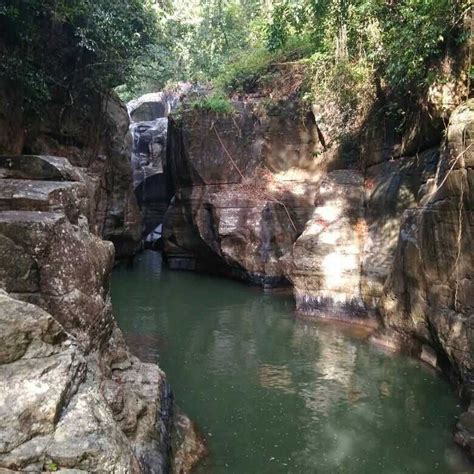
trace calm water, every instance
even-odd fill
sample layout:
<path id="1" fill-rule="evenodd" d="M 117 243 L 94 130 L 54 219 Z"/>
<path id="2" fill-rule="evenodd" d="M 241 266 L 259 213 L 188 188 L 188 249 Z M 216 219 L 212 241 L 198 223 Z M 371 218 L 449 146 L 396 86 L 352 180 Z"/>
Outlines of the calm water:
<path id="1" fill-rule="evenodd" d="M 132 348 L 144 359 L 157 361 L 166 372 L 173 388 L 177 404 L 196 422 L 209 442 L 210 455 L 197 471 L 203 473 L 447 473 L 462 470 L 459 454 L 451 440 L 451 432 L 460 408 L 448 385 L 419 363 L 408 358 L 385 354 L 339 326 L 301 322 L 294 319 L 292 299 L 288 296 L 266 294 L 239 283 L 190 273 L 172 272 L 162 268 L 160 253 L 147 252 L 138 257 L 133 267 L 118 267 L 114 273 L 112 293 L 116 316 Z"/>

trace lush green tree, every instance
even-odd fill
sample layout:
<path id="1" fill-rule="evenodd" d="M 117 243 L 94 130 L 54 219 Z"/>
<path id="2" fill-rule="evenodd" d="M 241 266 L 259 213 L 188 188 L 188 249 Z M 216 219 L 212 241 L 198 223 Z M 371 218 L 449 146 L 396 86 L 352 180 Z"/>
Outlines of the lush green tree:
<path id="1" fill-rule="evenodd" d="M 77 94 L 95 90 L 105 90 L 123 83 L 133 70 L 137 60 L 147 47 L 155 41 L 157 26 L 155 11 L 151 3 L 140 0 L 4 0 L 0 6 L 0 79 L 11 82 L 23 90 L 27 105 L 34 109 L 53 96 L 60 95 L 72 99 Z"/>

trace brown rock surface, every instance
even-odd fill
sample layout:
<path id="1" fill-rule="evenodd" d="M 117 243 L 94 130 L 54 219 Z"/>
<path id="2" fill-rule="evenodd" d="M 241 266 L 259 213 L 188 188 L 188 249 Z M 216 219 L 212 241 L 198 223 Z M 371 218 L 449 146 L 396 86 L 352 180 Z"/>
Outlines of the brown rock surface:
<path id="1" fill-rule="evenodd" d="M 298 123 L 294 120 L 260 119 L 252 105 L 236 104 L 237 113 L 225 116 L 210 112 L 186 110 L 178 120 L 171 119 L 168 166 L 174 182 L 175 200 L 165 216 L 164 230 L 165 252 L 168 261 L 172 267 L 220 273 L 266 286 L 277 286 L 287 283 L 280 259 L 291 247 L 312 212 L 315 188 L 318 176 L 313 173 L 313 158 L 307 153 L 318 146 L 314 123 L 310 121 Z M 299 137 L 289 142 L 285 152 L 276 144 L 282 134 Z M 304 150 L 300 151 L 296 143 L 301 138 L 304 142 Z M 295 173 L 296 165 L 306 168 Z"/>
<path id="2" fill-rule="evenodd" d="M 456 383 L 461 385 L 463 394 L 469 399 L 474 395 L 474 334 L 473 329 L 474 307 L 474 287 L 473 280 L 474 258 L 473 248 L 474 228 L 474 174 L 471 166 L 474 161 L 474 151 L 472 147 L 474 132 L 474 101 L 471 100 L 454 111 L 448 130 L 448 142 L 438 166 L 436 176 L 428 181 L 421 194 L 417 207 L 405 213 L 401 229 L 395 258 L 385 286 L 380 308 L 386 336 L 399 338 L 401 348 L 408 347 L 416 355 L 420 355 L 422 343 L 434 349 L 437 357 L 432 363 L 448 372 Z M 461 420 L 463 436 L 459 435 L 455 438 L 474 453 L 472 439 L 465 432 L 471 424 L 462 422 L 469 415 L 465 415 Z"/>

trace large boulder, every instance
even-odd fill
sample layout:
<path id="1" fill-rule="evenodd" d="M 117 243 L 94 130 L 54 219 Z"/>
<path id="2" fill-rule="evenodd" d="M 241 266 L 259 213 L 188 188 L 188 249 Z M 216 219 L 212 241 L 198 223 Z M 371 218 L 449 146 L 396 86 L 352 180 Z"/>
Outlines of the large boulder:
<path id="1" fill-rule="evenodd" d="M 172 268 L 184 268 L 219 273 L 266 286 L 277 286 L 288 283 L 280 259 L 288 251 L 301 232 L 314 207 L 315 188 L 320 176 L 311 153 L 320 146 L 314 122 L 302 115 L 300 121 L 295 120 L 294 111 L 283 118 L 260 113 L 256 104 L 235 103 L 235 113 L 222 115 L 206 110 L 184 109 L 178 118 L 170 118 L 167 170 L 173 181 L 175 198 L 165 217 L 164 227 L 165 255 Z M 290 137 L 285 149 L 275 145 L 277 140 L 282 141 L 282 136 Z"/>
<path id="2" fill-rule="evenodd" d="M 364 225 L 364 179 L 360 172 L 353 170 L 338 170 L 330 172 L 323 180 L 316 195 L 316 206 L 302 234 L 295 243 L 290 254 L 285 257 L 287 274 L 293 284 L 297 309 L 306 314 L 336 318 L 348 316 L 356 317 L 365 315 L 365 310 L 360 283 L 362 252 L 365 238 Z"/>
<path id="3" fill-rule="evenodd" d="M 157 119 L 167 117 L 171 112 L 175 111 L 184 95 L 192 91 L 199 90 L 201 86 L 192 84 L 188 82 L 176 83 L 174 87 L 166 89 L 162 91 L 145 94 L 127 103 L 127 108 L 132 122 L 140 122 L 153 121 Z"/>
<path id="4" fill-rule="evenodd" d="M 1 338 L 0 379 L 3 388 L 0 397 L 0 466 L 17 471 L 52 471 L 61 468 L 72 468 L 84 472 L 96 471 L 109 472 L 140 472 L 138 459 L 134 454 L 126 437 L 115 422 L 110 409 L 98 386 L 87 381 L 87 362 L 79 345 L 52 316 L 36 306 L 10 298 L 6 293 L 0 293 L 0 316 Z"/>
<path id="5" fill-rule="evenodd" d="M 167 117 L 171 111 L 173 103 L 173 98 L 164 92 L 158 92 L 154 93 L 149 93 L 131 101 L 127 105 L 128 111 L 133 122 L 145 122 Z"/>

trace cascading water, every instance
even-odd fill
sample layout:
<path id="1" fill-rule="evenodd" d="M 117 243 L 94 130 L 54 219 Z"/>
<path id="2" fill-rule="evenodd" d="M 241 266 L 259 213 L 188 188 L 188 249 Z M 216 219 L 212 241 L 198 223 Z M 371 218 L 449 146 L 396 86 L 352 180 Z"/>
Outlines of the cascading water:
<path id="1" fill-rule="evenodd" d="M 145 245 L 152 248 L 158 247 L 161 242 L 161 231 L 163 218 L 169 201 L 169 197 L 164 174 L 165 170 L 166 146 L 168 123 L 167 115 L 176 107 L 177 99 L 161 93 L 147 95 L 130 103 L 128 107 L 131 120 L 130 130 L 133 140 L 131 163 L 133 173 L 134 187 L 137 200 L 142 211 L 145 227 L 144 233 Z M 147 118 L 143 121 L 134 121 L 134 118 Z"/>

